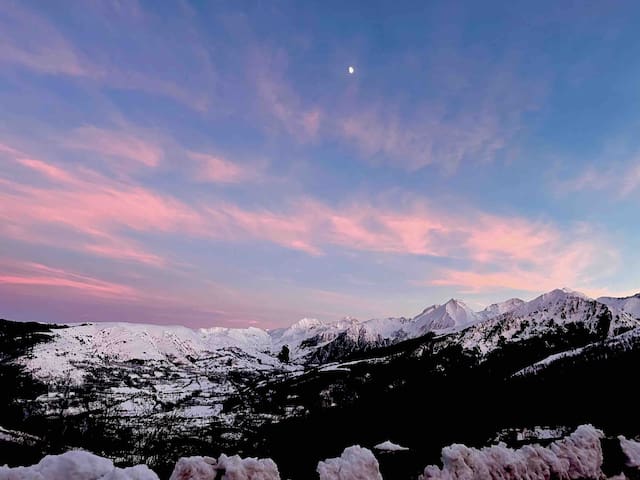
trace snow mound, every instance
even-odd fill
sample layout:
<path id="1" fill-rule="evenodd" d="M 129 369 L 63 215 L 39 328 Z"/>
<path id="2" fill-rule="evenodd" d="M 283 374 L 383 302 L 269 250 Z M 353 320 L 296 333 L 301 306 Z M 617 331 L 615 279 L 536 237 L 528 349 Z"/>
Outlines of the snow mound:
<path id="1" fill-rule="evenodd" d="M 640 443 L 635 441 L 626 439 L 623 435 L 618 437 L 620 444 L 622 450 L 627 459 L 626 464 L 627 467 L 640 468 Z"/>
<path id="2" fill-rule="evenodd" d="M 270 459 L 265 459 L 249 458 L 243 459 L 237 455 L 230 457 L 222 454 L 218 460 L 210 457 L 190 457 L 182 458 L 178 461 L 169 480 L 280 480 L 278 469 L 275 463 Z M 217 476 L 220 472 L 221 476 Z"/>
<path id="3" fill-rule="evenodd" d="M 114 467 L 112 461 L 84 451 L 70 451 L 60 455 L 49 455 L 43 458 L 38 464 L 28 467 L 22 467 L 10 468 L 5 466 L 0 468 L 0 480 L 127 480 L 159 480 L 157 475 L 147 467 L 142 465 L 123 469 Z"/>
<path id="4" fill-rule="evenodd" d="M 387 440 L 387 441 L 381 443 L 374 446 L 374 449 L 382 451 L 405 451 L 409 450 L 409 448 L 401 446 L 392 442 Z"/>
<path id="5" fill-rule="evenodd" d="M 567 438 L 553 443 L 546 448 L 539 445 L 529 445 L 516 450 L 507 448 L 504 444 L 480 449 L 470 448 L 460 444 L 454 444 L 442 450 L 443 467 L 427 466 L 418 480 L 467 480 L 488 478 L 507 480 L 527 479 L 532 480 L 544 480 L 555 478 L 571 480 L 584 479 L 600 479 L 603 475 L 601 469 L 603 458 L 600 440 L 604 436 L 602 432 L 589 425 L 583 425 Z"/>
<path id="6" fill-rule="evenodd" d="M 135 466 L 122 469 L 117 468 L 113 470 L 108 474 L 98 480 L 147 480 L 158 479 L 157 475 L 145 465 L 137 465 Z"/>
<path id="7" fill-rule="evenodd" d="M 279 472 L 275 463 L 270 459 L 265 459 L 249 458 L 243 459 L 237 455 L 230 457 L 222 454 L 218 460 L 217 469 L 223 473 L 221 480 L 280 480 Z"/>
<path id="8" fill-rule="evenodd" d="M 352 446 L 345 449 L 340 458 L 332 458 L 318 463 L 317 470 L 321 480 L 382 480 L 378 462 L 371 451 L 365 448 L 358 446 Z"/>
<path id="9" fill-rule="evenodd" d="M 216 459 L 209 457 L 193 456 L 191 457 L 184 457 L 179 459 L 171 475 L 170 480 L 214 480 L 216 476 Z"/>

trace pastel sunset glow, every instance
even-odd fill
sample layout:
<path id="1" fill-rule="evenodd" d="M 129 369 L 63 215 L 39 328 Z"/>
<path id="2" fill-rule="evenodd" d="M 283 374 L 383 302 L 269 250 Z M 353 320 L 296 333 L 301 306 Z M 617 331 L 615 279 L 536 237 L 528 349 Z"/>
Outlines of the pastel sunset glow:
<path id="1" fill-rule="evenodd" d="M 601 2 L 426 2 L 299 2 L 39 2 L 7 0 L 0 7 L 0 318 L 61 322 L 124 321 L 194 326 L 286 326 L 305 316 L 329 321 L 348 315 L 362 319 L 416 314 L 430 304 L 461 297 L 474 308 L 515 296 L 526 299 L 564 285 L 591 295 L 628 295 L 640 291 L 640 6 L 636 1 Z"/>

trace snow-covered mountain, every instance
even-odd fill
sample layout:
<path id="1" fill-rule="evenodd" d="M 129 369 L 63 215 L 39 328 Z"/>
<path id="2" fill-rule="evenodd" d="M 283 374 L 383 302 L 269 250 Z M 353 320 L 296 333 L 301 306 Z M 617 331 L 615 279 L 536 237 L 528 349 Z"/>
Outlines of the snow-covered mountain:
<path id="1" fill-rule="evenodd" d="M 631 315 L 636 318 L 640 318 L 640 293 L 631 296 L 622 298 L 608 297 L 601 297 L 597 299 L 600 303 L 606 304 L 611 307 L 616 308 L 625 312 Z"/>
<path id="2" fill-rule="evenodd" d="M 455 299 L 451 299 L 442 305 L 433 305 L 424 310 L 422 313 L 415 317 L 405 330 L 412 333 L 412 336 L 419 336 L 431 331 L 437 332 L 458 330 L 477 322 L 481 317 L 470 309 L 464 302 Z"/>
<path id="3" fill-rule="evenodd" d="M 84 373 L 83 365 L 87 363 L 143 362 L 193 367 L 195 361 L 206 359 L 211 366 L 222 369 L 226 366 L 227 358 L 223 353 L 243 352 L 236 359 L 234 368 L 239 369 L 269 368 L 279 362 L 267 353 L 271 344 L 271 338 L 267 332 L 258 328 L 236 329 L 222 328 L 192 329 L 180 326 L 165 326 L 129 323 L 88 323 L 57 329 L 50 333 L 51 341 L 36 345 L 29 356 L 23 360 L 27 368 L 41 378 L 69 376 L 80 382 Z"/>
<path id="4" fill-rule="evenodd" d="M 50 332 L 51 341 L 35 346 L 30 356 L 21 360 L 29 370 L 41 378 L 59 377 L 64 374 L 80 381 L 84 373 L 82 364 L 99 362 L 156 362 L 169 365 L 193 368 L 205 364 L 207 368 L 223 371 L 231 366 L 236 370 L 268 370 L 284 367 L 276 357 L 284 345 L 289 347 L 292 364 L 303 365 L 309 361 L 316 363 L 338 359 L 356 351 L 364 351 L 422 336 L 430 332 L 440 335 L 460 333 L 463 344 L 486 352 L 492 350 L 500 341 L 521 339 L 543 334 L 556 326 L 575 324 L 584 325 L 587 329 L 606 328 L 610 332 L 633 328 L 639 323 L 634 318 L 640 318 L 640 295 L 624 298 L 601 297 L 597 301 L 571 289 L 557 289 L 526 302 L 516 298 L 492 305 L 476 313 L 461 300 L 452 299 L 441 305 L 431 305 L 413 318 L 397 317 L 373 319 L 362 322 L 350 316 L 334 322 L 305 318 L 288 327 L 269 331 L 257 328 L 234 329 L 221 327 L 194 329 L 183 327 L 125 323 L 105 323 L 71 324 L 67 327 Z"/>
<path id="5" fill-rule="evenodd" d="M 436 407 L 448 411 L 447 402 L 465 397 L 465 386 L 480 372 L 498 387 L 505 378 L 523 382 L 560 365 L 574 366 L 609 358 L 637 358 L 626 354 L 640 355 L 640 318 L 634 313 L 638 296 L 618 299 L 607 297 L 596 300 L 569 289 L 556 289 L 528 301 L 510 299 L 476 312 L 456 298 L 427 308 L 412 318 L 394 317 L 360 321 L 349 316 L 332 323 L 305 318 L 287 328 L 273 330 L 216 328 L 190 329 L 185 327 L 119 323 L 95 323 L 57 326 L 0 321 L 0 369 L 21 411 L 35 412 L 45 419 L 76 418 L 79 431 L 85 431 L 85 422 L 97 422 L 96 431 L 124 427 L 130 436 L 156 431 L 159 425 L 170 426 L 172 438 L 180 439 L 193 428 L 202 428 L 218 441 L 237 441 L 260 426 L 358 401 L 375 413 L 381 393 L 410 417 L 422 403 L 414 401 L 428 381 L 444 382 L 443 390 L 453 389 Z M 281 354 L 285 345 L 290 349 L 290 362 L 283 362 Z M 482 382 L 470 390 L 484 387 Z M 19 377 L 13 376 L 17 365 Z M 440 395 L 428 399 L 433 403 Z"/>
<path id="6" fill-rule="evenodd" d="M 479 322 L 462 332 L 460 341 L 466 348 L 479 350 L 482 354 L 493 350 L 503 343 L 516 342 L 551 334 L 561 335 L 572 334 L 599 335 L 603 338 L 640 327 L 640 322 L 624 311 L 611 307 L 592 299 L 581 293 L 563 287 L 544 294 L 528 302 L 515 302 L 515 308 L 504 313 Z"/>
<path id="7" fill-rule="evenodd" d="M 480 318 L 484 320 L 489 319 L 502 314 L 507 313 L 514 310 L 526 302 L 518 298 L 513 298 L 507 300 L 503 302 L 491 304 L 483 310 L 476 313 Z"/>
<path id="8" fill-rule="evenodd" d="M 330 323 L 312 319 L 304 319 L 287 328 L 268 331 L 256 328 L 237 329 L 221 328 L 191 329 L 184 327 L 118 323 L 100 323 L 72 325 L 43 332 L 50 340 L 37 343 L 15 360 L 37 379 L 50 385 L 71 382 L 77 385 L 88 384 L 107 396 L 121 415 L 134 417 L 163 415 L 163 405 L 171 404 L 177 416 L 189 419 L 204 419 L 216 414 L 219 419 L 229 397 L 245 398 L 248 385 L 270 381 L 281 376 L 302 375 L 309 366 L 342 360 L 354 354 L 366 354 L 381 347 L 398 345 L 401 351 L 403 341 L 430 335 L 442 349 L 454 344 L 469 352 L 486 356 L 508 344 L 516 344 L 538 339 L 540 347 L 552 355 L 597 341 L 627 337 L 640 329 L 640 321 L 628 313 L 635 299 L 608 299 L 606 304 L 569 289 L 556 289 L 527 302 L 514 298 L 474 313 L 463 301 L 452 299 L 441 305 L 432 305 L 413 318 L 398 317 L 375 319 L 362 322 L 349 317 Z M 277 357 L 286 344 L 290 350 L 290 363 L 284 363 Z M 40 398 L 46 403 L 55 404 L 57 396 Z"/>

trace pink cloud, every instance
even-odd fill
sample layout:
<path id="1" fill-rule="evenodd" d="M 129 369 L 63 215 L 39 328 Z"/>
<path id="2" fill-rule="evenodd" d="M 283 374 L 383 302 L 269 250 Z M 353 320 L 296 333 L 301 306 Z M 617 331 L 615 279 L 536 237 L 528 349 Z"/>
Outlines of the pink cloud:
<path id="1" fill-rule="evenodd" d="M 3 154 L 23 167 L 36 172 L 50 179 L 65 182 L 71 181 L 71 178 L 63 169 L 59 168 L 52 164 L 34 158 L 30 158 L 26 153 L 2 143 L 0 143 L 0 154 Z"/>
<path id="2" fill-rule="evenodd" d="M 16 161 L 25 167 L 35 171 L 53 180 L 64 182 L 69 182 L 73 179 L 69 174 L 62 169 L 50 164 L 37 159 L 27 158 L 18 158 Z"/>
<path id="3" fill-rule="evenodd" d="M 318 135 L 324 116 L 323 110 L 316 106 L 306 106 L 303 98 L 292 88 L 286 78 L 285 73 L 287 61 L 287 56 L 282 50 L 272 51 L 263 48 L 255 52 L 251 57 L 250 75 L 254 79 L 257 94 L 264 114 L 276 120 L 279 127 L 300 141 L 307 141 L 315 139 Z"/>
<path id="4" fill-rule="evenodd" d="M 208 53 L 196 39 L 195 31 L 189 26 L 182 33 L 188 37 L 182 42 L 165 36 L 166 24 L 159 34 L 149 30 L 152 16 L 144 15 L 141 9 L 139 15 L 123 14 L 116 9 L 110 9 L 98 3 L 92 5 L 84 11 L 86 16 L 95 15 L 98 27 L 116 13 L 106 34 L 118 37 L 134 35 L 130 42 L 126 42 L 126 50 L 117 51 L 117 62 L 109 51 L 86 44 L 79 48 L 61 29 L 38 12 L 18 2 L 3 4 L 3 15 L 0 19 L 0 64 L 12 65 L 43 74 L 79 77 L 96 83 L 121 89 L 141 91 L 170 98 L 197 110 L 205 111 L 210 103 L 208 87 L 213 84 L 216 76 L 208 58 Z M 170 72 L 186 70 L 184 62 L 199 73 L 193 77 L 200 80 L 196 86 L 185 87 L 183 76 L 174 76 Z M 166 59 L 152 71 L 149 66 L 157 56 L 155 51 L 160 48 L 170 53 L 176 64 L 167 69 Z M 154 39 L 148 43 L 141 40 L 139 33 L 142 29 Z M 172 19 L 178 23 L 180 15 Z M 117 49 L 117 42 L 112 45 Z"/>
<path id="5" fill-rule="evenodd" d="M 9 154 L 7 155 L 15 156 L 19 156 L 23 155 L 20 151 L 13 148 L 5 144 L 1 143 L 0 144 L 0 153 Z"/>
<path id="6" fill-rule="evenodd" d="M 629 159 L 623 162 L 608 162 L 606 167 L 587 166 L 579 175 L 562 180 L 556 180 L 553 185 L 557 194 L 562 195 L 569 193 L 585 191 L 610 191 L 614 197 L 622 198 L 627 197 L 640 189 L 640 155 L 636 154 Z"/>
<path id="7" fill-rule="evenodd" d="M 167 261 L 161 256 L 145 250 L 135 243 L 127 239 L 101 232 L 96 232 L 92 238 L 83 244 L 78 246 L 78 248 L 87 252 L 103 257 L 128 261 L 132 261 L 157 267 L 167 267 Z"/>
<path id="8" fill-rule="evenodd" d="M 53 246 L 89 252 L 96 255 L 160 266 L 165 263 L 161 257 L 142 248 L 124 236 L 122 227 L 142 231 L 154 230 L 163 232 L 176 231 L 199 231 L 203 229 L 197 213 L 177 200 L 162 196 L 142 187 L 109 179 L 91 170 L 68 171 L 44 161 L 25 157 L 17 149 L 3 150 L 11 151 L 17 163 L 52 179 L 62 181 L 61 186 L 40 187 L 4 180 L 0 181 L 0 232 L 9 237 L 33 243 L 46 243 Z M 76 234 L 68 236 L 46 234 L 43 229 L 48 226 L 62 227 Z"/>
<path id="9" fill-rule="evenodd" d="M 544 89 L 544 79 L 520 78 L 516 76 L 512 58 L 506 59 L 502 65 L 479 60 L 470 62 L 447 46 L 443 57 L 432 57 L 434 71 L 450 70 L 451 76 L 440 84 L 434 79 L 440 93 L 436 96 L 427 91 L 418 100 L 406 102 L 388 95 L 361 95 L 356 78 L 345 79 L 351 86 L 332 92 L 331 99 L 320 104 L 301 93 L 291 81 L 287 55 L 282 50 L 261 48 L 251 59 L 251 74 L 255 81 L 262 112 L 275 121 L 277 126 L 300 142 L 322 140 L 338 141 L 356 149 L 365 162 L 389 165 L 409 171 L 415 171 L 430 165 L 439 167 L 448 174 L 455 171 L 461 163 L 476 164 L 492 161 L 505 155 L 514 143 L 521 128 L 523 115 L 536 109 Z M 452 60 L 450 53 L 458 54 Z M 272 121 L 266 127 L 272 128 Z"/>
<path id="10" fill-rule="evenodd" d="M 464 246 L 470 251 L 473 259 L 477 261 L 486 262 L 494 260 L 523 261 L 533 260 L 548 246 L 553 245 L 559 241 L 559 233 L 549 226 L 539 222 L 534 222 L 521 218 L 504 218 L 482 214 L 474 220 L 478 227 L 471 230 Z"/>
<path id="11" fill-rule="evenodd" d="M 315 229 L 315 221 L 310 217 L 313 213 L 301 211 L 293 214 L 271 212 L 266 210 L 258 211 L 251 211 L 240 208 L 234 205 L 227 204 L 206 208 L 207 219 L 212 225 L 213 236 L 234 240 L 250 237 L 257 239 L 267 240 L 282 246 L 296 250 L 300 250 L 312 255 L 319 255 L 321 251 L 312 237 Z"/>
<path id="12" fill-rule="evenodd" d="M 237 183 L 254 180 L 258 177 L 257 169 L 238 164 L 216 155 L 191 151 L 187 153 L 190 158 L 198 163 L 198 167 L 196 170 L 195 180 L 202 182 L 223 183 Z"/>
<path id="13" fill-rule="evenodd" d="M 618 253 L 594 232 L 584 228 L 580 228 L 572 231 L 554 231 L 547 241 L 525 245 L 522 253 L 514 256 L 511 247 L 507 246 L 503 252 L 495 248 L 485 249 L 482 244 L 475 246 L 476 250 L 471 250 L 471 258 L 475 258 L 466 269 L 444 269 L 436 273 L 433 278 L 422 283 L 428 285 L 461 287 L 467 293 L 496 292 L 504 290 L 515 290 L 537 292 L 565 286 L 569 286 L 586 291 L 593 290 L 593 285 L 601 277 L 611 274 L 617 267 L 619 262 Z"/>
<path id="14" fill-rule="evenodd" d="M 99 155 L 117 157 L 139 163 L 149 167 L 154 167 L 158 165 L 163 156 L 163 149 L 155 144 L 128 133 L 100 128 L 93 126 L 85 126 L 76 129 L 66 136 L 63 143 L 66 147 L 93 152 Z"/>
<path id="15" fill-rule="evenodd" d="M 397 114 L 388 106 L 381 105 L 377 108 L 359 109 L 355 112 L 349 112 L 337 119 L 336 130 L 338 135 L 355 145 L 364 156 L 373 160 L 412 171 L 431 165 L 441 166 L 445 171 L 453 171 L 464 161 L 477 163 L 491 160 L 505 148 L 513 135 L 513 128 L 505 125 L 498 112 L 491 109 L 472 110 L 453 115 L 434 105 L 417 105 L 415 111 L 409 120 Z"/>
<path id="16" fill-rule="evenodd" d="M 541 286 L 574 285 L 589 285 L 614 255 L 607 252 L 607 263 L 600 260 L 608 248 L 605 242 L 587 229 L 562 229 L 550 224 L 523 218 L 491 215 L 471 209 L 453 214 L 418 200 L 399 208 L 397 198 L 394 206 L 357 202 L 341 207 L 329 205 L 307 197 L 298 198 L 279 210 L 245 208 L 226 202 L 202 202 L 192 205 L 129 182 L 118 182 L 89 171 L 71 172 L 38 160 L 25 163 L 28 167 L 56 178 L 70 179 L 62 186 L 38 187 L 7 181 L 0 185 L 0 230 L 4 235 L 42 241 L 44 227 L 53 226 L 75 232 L 70 248 L 99 256 L 136 262 L 152 266 L 165 266 L 165 259 L 127 239 L 127 232 L 137 231 L 155 235 L 168 234 L 230 242 L 268 242 L 312 255 L 323 255 L 331 245 L 344 250 L 441 257 L 466 262 L 466 268 L 443 270 L 423 282 L 432 285 L 454 285 L 476 291 L 501 288 L 524 289 L 527 284 L 539 290 Z"/>
<path id="17" fill-rule="evenodd" d="M 0 63 L 16 64 L 29 69 L 48 74 L 75 76 L 84 76 L 88 73 L 79 57 L 70 43 L 47 21 L 40 16 L 25 8 L 19 3 L 8 3 L 3 6 L 3 16 L 0 20 Z"/>
<path id="18" fill-rule="evenodd" d="M 52 268 L 42 264 L 34 263 L 25 263 L 17 265 L 17 272 L 0 275 L 0 284 L 20 286 L 39 286 L 54 287 L 77 290 L 90 295 L 104 297 L 135 297 L 136 293 L 134 289 L 128 286 L 106 281 L 56 268 Z"/>

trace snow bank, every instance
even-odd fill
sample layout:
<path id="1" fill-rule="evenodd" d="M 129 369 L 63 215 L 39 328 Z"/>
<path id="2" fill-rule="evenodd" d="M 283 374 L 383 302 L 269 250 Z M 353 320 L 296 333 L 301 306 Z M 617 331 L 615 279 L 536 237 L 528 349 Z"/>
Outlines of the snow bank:
<path id="1" fill-rule="evenodd" d="M 365 448 L 358 446 L 352 446 L 345 449 L 340 458 L 334 458 L 319 462 L 317 470 L 320 476 L 320 480 L 383 480 L 379 470 L 379 466 L 378 462 L 371 451 Z"/>
<path id="2" fill-rule="evenodd" d="M 237 455 L 229 457 L 223 454 L 218 460 L 217 469 L 224 473 L 220 480 L 280 480 L 279 472 L 275 463 L 270 459 L 262 459 L 250 458 L 242 459 Z"/>
<path id="3" fill-rule="evenodd" d="M 547 447 L 528 445 L 516 450 L 508 448 L 503 444 L 481 449 L 470 448 L 460 444 L 454 444 L 442 450 L 442 467 L 427 466 L 418 480 L 521 480 L 547 480 L 551 478 L 566 480 L 594 480 L 604 478 L 601 468 L 603 460 L 601 444 L 602 432 L 589 425 L 582 425 L 568 437 L 552 443 Z M 46 456 L 38 464 L 28 467 L 9 468 L 0 466 L 0 480 L 159 480 L 157 475 L 145 465 L 123 468 L 114 467 L 112 461 L 83 451 L 70 451 L 60 455 Z M 271 459 L 243 458 L 236 455 L 229 457 L 223 454 L 218 459 L 200 456 L 180 458 L 169 480 L 280 480 L 278 468 Z M 340 457 L 319 462 L 317 468 L 320 480 L 382 480 L 378 462 L 370 450 L 356 445 L 345 449 Z M 640 443 L 619 436 L 621 448 L 626 458 L 627 475 L 640 469 Z M 397 451 L 408 449 L 387 441 L 375 446 L 379 450 Z M 623 473 L 610 479 L 621 480 L 626 478 Z"/>
<path id="4" fill-rule="evenodd" d="M 0 480 L 127 480 L 159 480 L 157 475 L 144 465 L 122 469 L 114 467 L 112 461 L 84 451 L 70 451 L 60 455 L 50 455 L 43 458 L 38 464 L 28 467 L 9 468 L 5 466 L 0 468 Z"/>
<path id="5" fill-rule="evenodd" d="M 214 480 L 216 476 L 216 459 L 209 457 L 192 456 L 194 457 L 188 457 L 180 458 L 177 463 L 169 480 Z"/>
<path id="6" fill-rule="evenodd" d="M 419 480 L 470 480 L 487 478 L 505 480 L 527 479 L 532 480 L 545 480 L 551 478 L 558 478 L 570 480 L 583 479 L 598 479 L 602 477 L 601 465 L 603 461 L 601 444 L 602 432 L 589 425 L 583 425 L 567 438 L 553 443 L 546 448 L 539 445 L 525 446 L 517 450 L 509 449 L 503 444 L 481 449 L 470 448 L 459 444 L 454 444 L 442 450 L 443 467 L 431 466 L 426 467 Z"/>
<path id="7" fill-rule="evenodd" d="M 0 466 L 0 480 L 159 480 L 157 475 L 145 465 L 123 468 L 114 467 L 112 461 L 83 451 L 70 451 L 60 455 L 44 457 L 36 466 L 11 468 Z M 217 460 L 210 457 L 188 457 L 179 459 L 169 480 L 281 480 L 275 463 L 271 459 L 241 458 L 237 456 L 228 457 L 224 454 Z"/>
<path id="8" fill-rule="evenodd" d="M 640 468 L 640 443 L 627 439 L 622 435 L 618 437 L 620 444 L 622 450 L 627 459 L 626 464 L 627 467 Z"/>
<path id="9" fill-rule="evenodd" d="M 280 480 L 278 469 L 275 463 L 270 459 L 263 459 L 249 458 L 243 459 L 237 455 L 230 457 L 222 454 L 218 460 L 210 457 L 192 457 L 182 458 L 178 461 L 169 480 Z"/>
<path id="10" fill-rule="evenodd" d="M 374 446 L 373 448 L 377 450 L 390 452 L 393 451 L 405 451 L 409 450 L 409 448 L 401 446 L 390 441 L 386 441 L 381 443 Z"/>

